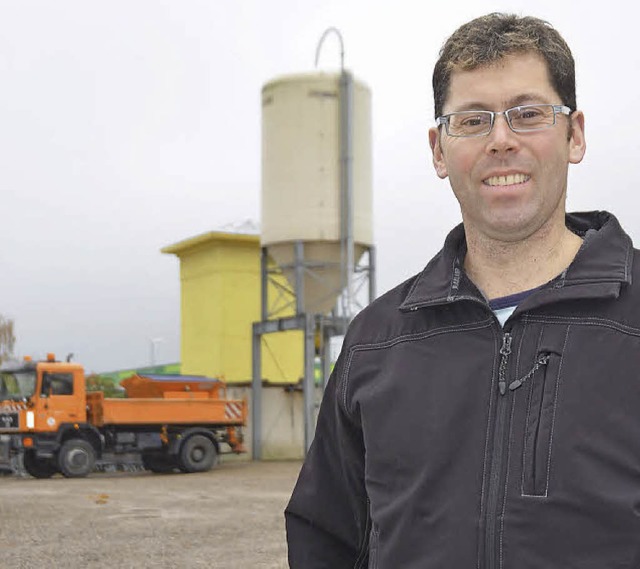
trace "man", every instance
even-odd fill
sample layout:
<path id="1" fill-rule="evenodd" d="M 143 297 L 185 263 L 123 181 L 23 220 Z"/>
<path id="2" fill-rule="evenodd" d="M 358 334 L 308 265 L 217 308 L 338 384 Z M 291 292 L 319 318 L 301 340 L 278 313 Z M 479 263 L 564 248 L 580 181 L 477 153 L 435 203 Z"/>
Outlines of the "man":
<path id="1" fill-rule="evenodd" d="M 436 175 L 449 179 L 464 221 L 449 234 L 442 250 L 421 273 L 378 299 L 354 319 L 324 398 L 313 443 L 286 512 L 290 566 L 295 569 L 344 568 L 409 569 L 635 569 L 640 567 L 640 260 L 629 239 L 611 213 L 565 214 L 568 166 L 580 162 L 585 152 L 584 115 L 576 106 L 573 58 L 564 40 L 549 24 L 534 18 L 492 13 L 463 25 L 445 42 L 433 75 L 436 125 L 429 133 Z"/>

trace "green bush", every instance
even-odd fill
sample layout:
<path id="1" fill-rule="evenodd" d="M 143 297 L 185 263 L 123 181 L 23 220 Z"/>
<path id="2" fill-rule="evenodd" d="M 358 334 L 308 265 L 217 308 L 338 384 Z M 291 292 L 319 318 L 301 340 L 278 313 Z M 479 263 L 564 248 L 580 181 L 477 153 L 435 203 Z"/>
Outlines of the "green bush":
<path id="1" fill-rule="evenodd" d="M 125 394 L 123 389 L 109 378 L 103 377 L 97 374 L 93 374 L 85 377 L 87 391 L 102 391 L 107 398 L 123 398 Z"/>

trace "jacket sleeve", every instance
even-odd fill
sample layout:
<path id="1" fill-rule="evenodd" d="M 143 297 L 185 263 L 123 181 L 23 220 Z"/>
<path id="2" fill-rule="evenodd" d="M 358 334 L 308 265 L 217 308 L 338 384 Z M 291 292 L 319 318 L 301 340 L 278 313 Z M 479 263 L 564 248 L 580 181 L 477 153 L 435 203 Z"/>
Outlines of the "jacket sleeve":
<path id="1" fill-rule="evenodd" d="M 326 387 L 318 418 L 314 440 L 308 453 L 289 503 L 285 511 L 289 564 L 291 569 L 354 569 L 366 567 L 368 562 L 369 507 L 364 482 L 364 447 L 361 427 L 358 413 L 348 414 L 341 396 L 341 373 L 343 356 L 341 356 Z"/>

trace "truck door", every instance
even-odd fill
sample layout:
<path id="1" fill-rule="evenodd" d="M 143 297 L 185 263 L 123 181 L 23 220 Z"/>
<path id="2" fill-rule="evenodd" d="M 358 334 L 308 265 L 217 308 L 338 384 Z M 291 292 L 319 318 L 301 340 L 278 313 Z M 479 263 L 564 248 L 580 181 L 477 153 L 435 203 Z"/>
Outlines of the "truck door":
<path id="1" fill-rule="evenodd" d="M 71 371 L 66 373 L 43 371 L 41 389 L 37 413 L 37 422 L 43 431 L 56 431 L 62 423 L 70 423 L 83 422 L 87 419 L 84 404 L 79 394 L 74 394 L 74 375 Z"/>

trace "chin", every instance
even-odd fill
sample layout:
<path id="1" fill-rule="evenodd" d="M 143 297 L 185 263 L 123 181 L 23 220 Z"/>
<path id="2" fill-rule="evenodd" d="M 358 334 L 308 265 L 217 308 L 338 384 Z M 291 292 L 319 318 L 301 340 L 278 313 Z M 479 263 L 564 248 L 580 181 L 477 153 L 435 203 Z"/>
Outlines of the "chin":
<path id="1" fill-rule="evenodd" d="M 520 241 L 529 237 L 536 232 L 539 227 L 534 223 L 532 219 L 520 216 L 490 220 L 485 226 L 484 234 L 494 239 L 507 242 L 513 242 Z"/>

